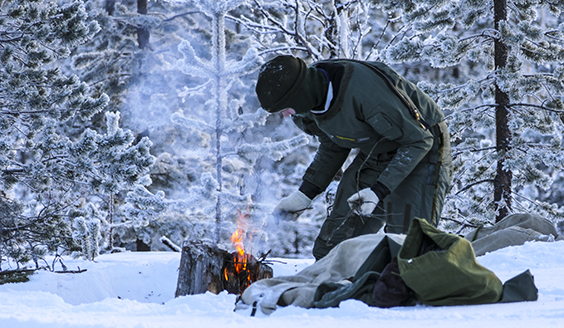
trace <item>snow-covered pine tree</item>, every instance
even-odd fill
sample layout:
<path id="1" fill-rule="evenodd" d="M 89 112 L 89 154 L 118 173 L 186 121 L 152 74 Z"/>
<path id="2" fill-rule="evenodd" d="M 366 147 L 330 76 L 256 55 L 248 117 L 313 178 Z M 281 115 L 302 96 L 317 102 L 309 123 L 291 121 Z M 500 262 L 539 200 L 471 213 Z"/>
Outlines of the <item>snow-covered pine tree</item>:
<path id="1" fill-rule="evenodd" d="M 88 161 L 84 165 L 85 171 L 84 176 L 92 182 L 94 195 L 103 201 L 101 206 L 105 213 L 102 219 L 102 234 L 105 239 L 104 248 L 109 251 L 114 248 L 114 239 L 115 229 L 124 229 L 130 227 L 147 226 L 149 215 L 141 216 L 131 215 L 128 204 L 121 206 L 123 202 L 116 199 L 125 197 L 126 193 L 151 184 L 151 180 L 149 176 L 150 169 L 154 162 L 154 158 L 150 153 L 151 142 L 147 137 L 137 140 L 131 131 L 119 127 L 119 113 L 105 112 L 107 128 L 105 134 L 97 134 L 92 130 L 85 130 L 84 136 L 89 136 L 88 141 L 94 143 L 88 146 L 94 150 L 82 156 L 88 156 Z"/>
<path id="2" fill-rule="evenodd" d="M 208 172 L 213 169 L 203 156 L 186 153 L 184 147 L 188 143 L 192 148 L 209 148 L 209 137 L 202 133 L 191 133 L 170 121 L 173 111 L 182 106 L 187 96 L 194 102 L 206 102 L 192 96 L 191 85 L 196 89 L 204 87 L 194 82 L 194 78 L 180 72 L 175 63 L 181 57 L 177 45 L 186 38 L 195 42 L 208 43 L 208 22 L 204 15 L 189 2 L 163 1 L 149 3 L 145 14 L 138 14 L 139 3 L 134 0 L 118 1 L 89 1 L 86 8 L 91 16 L 99 23 L 102 29 L 93 39 L 76 50 L 76 55 L 70 68 L 99 92 L 106 92 L 111 98 L 110 106 L 120 111 L 124 126 L 136 132 L 137 137 L 150 136 L 153 146 L 150 151 L 157 156 L 151 175 L 153 183 L 145 188 L 136 188 L 126 198 L 114 196 L 114 202 L 117 206 L 127 199 L 132 203 L 125 205 L 126 212 L 118 215 L 138 218 L 135 225 L 118 225 L 113 231 L 115 245 L 131 247 L 131 242 L 154 249 L 163 249 L 160 240 L 163 235 L 171 237 L 177 244 L 187 237 L 194 238 L 203 237 L 207 223 L 182 209 L 184 194 L 195 185 L 200 186 L 201 172 Z M 151 36 L 150 42 L 141 47 L 138 30 L 145 30 Z M 94 128 L 103 129 L 99 123 Z M 205 27 L 200 27 L 201 20 Z"/>
<path id="3" fill-rule="evenodd" d="M 206 209 L 205 214 L 215 215 L 215 227 L 212 238 L 217 242 L 223 239 L 223 233 L 230 233 L 235 230 L 222 231 L 224 225 L 237 218 L 237 212 L 250 206 L 260 209 L 260 203 L 251 204 L 251 199 L 256 190 L 261 188 L 261 183 L 255 184 L 254 191 L 248 188 L 253 185 L 250 180 L 258 173 L 253 171 L 253 167 L 258 163 L 260 158 L 280 159 L 282 155 L 307 142 L 307 138 L 300 136 L 286 140 L 272 141 L 267 137 L 257 142 L 257 131 L 249 128 L 264 124 L 268 113 L 257 108 L 251 109 L 242 109 L 249 106 L 248 100 L 253 94 L 252 84 L 242 78 L 246 75 L 250 75 L 262 62 L 255 48 L 251 47 L 238 59 L 236 53 L 227 53 L 226 35 L 233 35 L 226 26 L 226 18 L 228 14 L 244 4 L 243 0 L 220 1 L 201 0 L 195 2 L 200 11 L 211 20 L 211 46 L 208 59 L 200 57 L 191 42 L 183 41 L 178 48 L 185 58 L 178 61 L 178 67 L 182 72 L 201 79 L 206 87 L 201 89 L 209 100 L 201 104 L 190 103 L 188 96 L 183 112 L 172 115 L 174 122 L 188 129 L 195 130 L 210 136 L 214 145 L 209 149 L 214 153 L 206 156 L 214 161 L 215 171 L 202 175 L 203 188 L 199 191 L 192 187 L 187 199 L 202 199 L 197 194 L 202 192 L 207 195 L 207 202 L 197 204 L 201 208 Z M 268 215 L 262 210 L 262 215 Z"/>
<path id="4" fill-rule="evenodd" d="M 136 217 L 135 224 L 110 224 L 104 226 L 112 226 L 112 246 L 131 247 L 133 241 L 139 246 L 156 248 L 162 245 L 158 242 L 163 233 L 172 231 L 178 242 L 195 230 L 182 225 L 184 217 L 176 213 L 166 216 L 168 203 L 163 201 L 164 194 L 159 190 L 166 190 L 169 198 L 189 187 L 195 172 L 205 169 L 197 160 L 188 159 L 175 152 L 177 143 L 188 138 L 170 122 L 171 108 L 182 102 L 184 92 L 181 87 L 189 83 L 189 79 L 175 68 L 174 64 L 179 57 L 177 47 L 181 35 L 195 26 L 193 20 L 180 13 L 177 17 L 175 12 L 184 13 L 187 5 L 164 2 L 139 2 L 134 0 L 110 1 L 87 1 L 86 9 L 90 16 L 100 24 L 101 30 L 91 40 L 75 50 L 72 63 L 66 69 L 79 75 L 81 79 L 89 84 L 95 93 L 106 93 L 110 98 L 109 108 L 120 113 L 122 124 L 135 133 L 136 142 L 145 136 L 150 137 L 153 144 L 150 151 L 157 156 L 151 175 L 153 183 L 146 188 L 134 188 L 130 196 L 116 195 L 110 203 L 114 206 L 106 210 L 121 223 L 123 217 Z M 104 116 L 100 114 L 89 123 L 91 128 L 101 132 L 104 128 Z M 148 205 L 147 192 L 153 196 L 152 203 L 164 202 L 159 211 Z M 113 211 L 123 205 L 124 211 Z"/>
<path id="5" fill-rule="evenodd" d="M 98 33 L 87 42 L 74 50 L 71 64 L 68 70 L 74 72 L 91 87 L 93 91 L 99 94 L 106 93 L 110 98 L 110 106 L 117 109 L 121 106 L 125 99 L 128 88 L 131 82 L 135 79 L 140 58 L 136 36 L 136 20 L 138 16 L 129 3 L 134 1 L 88 1 L 85 8 L 91 18 L 97 22 L 101 27 Z"/>
<path id="6" fill-rule="evenodd" d="M 431 82 L 420 82 L 419 86 L 435 97 L 439 104 L 448 114 L 447 120 L 454 143 L 453 150 L 456 168 L 454 183 L 443 215 L 460 222 L 470 219 L 492 222 L 514 212 L 537 212 L 559 221 L 563 215 L 561 205 L 544 202 L 541 195 L 543 190 L 555 187 L 554 182 L 563 168 L 562 123 L 564 86 L 562 79 L 564 49 L 561 11 L 564 7 L 560 2 L 534 1 L 519 1 L 507 2 L 502 0 L 416 1 L 379 1 L 385 9 L 399 11 L 403 23 L 413 25 L 412 35 L 387 50 L 386 59 L 390 62 L 423 61 L 439 69 L 455 68 L 457 73 Z"/>
<path id="7" fill-rule="evenodd" d="M 73 232 L 72 237 L 79 243 L 81 247 L 81 251 L 80 255 L 83 255 L 86 259 L 93 260 L 99 255 L 99 245 L 101 237 L 100 230 L 100 219 L 88 219 L 88 220 L 83 217 L 78 217 L 73 220 Z"/>
<path id="8" fill-rule="evenodd" d="M 10 257 L 19 263 L 37 258 L 37 250 L 44 254 L 44 249 L 55 251 L 60 244 L 71 248 L 70 227 L 64 218 L 66 210 L 75 201 L 67 197 L 75 169 L 65 163 L 64 150 L 68 142 L 57 133 L 59 122 L 70 122 L 79 118 L 87 119 L 102 109 L 107 101 L 107 97 L 92 98 L 88 97 L 88 88 L 74 76 L 64 76 L 55 64 L 56 60 L 68 56 L 70 48 L 85 41 L 100 29 L 98 25 L 87 20 L 82 4 L 78 1 L 62 7 L 53 2 L 39 1 L 3 1 L 0 5 L 0 110 L 0 205 L 0 263 Z"/>
<path id="9" fill-rule="evenodd" d="M 107 115 L 108 133 L 102 134 L 84 127 L 95 115 L 103 111 L 109 100 L 105 94 L 92 95 L 91 89 L 76 76 L 63 74 L 58 63 L 71 54 L 71 49 L 89 40 L 99 29 L 99 25 L 89 18 L 82 1 L 57 2 L 38 0 L 31 1 L 10 0 L 0 2 L 0 134 L 0 265 L 9 258 L 20 264 L 33 259 L 38 266 L 38 260 L 47 253 L 78 250 L 72 238 L 72 220 L 82 211 L 86 221 L 106 219 L 104 215 L 87 215 L 96 212 L 83 210 L 91 204 L 102 209 L 108 196 L 117 194 L 140 183 L 148 184 L 146 177 L 153 158 L 148 154 L 149 141 L 145 139 L 133 146 L 134 135 L 117 127 L 118 116 L 114 114 Z M 92 250 L 90 256 L 98 251 Z"/>

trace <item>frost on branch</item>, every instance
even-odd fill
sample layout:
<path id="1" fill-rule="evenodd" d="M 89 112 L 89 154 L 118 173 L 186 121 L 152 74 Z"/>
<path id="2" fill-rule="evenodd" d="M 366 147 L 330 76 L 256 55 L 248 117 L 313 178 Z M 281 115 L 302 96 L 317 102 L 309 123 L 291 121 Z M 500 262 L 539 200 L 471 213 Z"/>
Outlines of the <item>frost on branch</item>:
<path id="1" fill-rule="evenodd" d="M 177 66 L 183 73 L 194 76 L 208 79 L 213 77 L 218 73 L 214 67 L 209 64 L 204 62 L 196 55 L 194 50 L 192 46 L 189 41 L 183 40 L 178 47 L 179 52 L 185 57 L 177 61 Z"/>
<path id="2" fill-rule="evenodd" d="M 269 138 L 265 138 L 261 144 L 247 144 L 241 145 L 238 149 L 239 156 L 252 163 L 256 161 L 258 157 L 266 156 L 276 161 L 278 161 L 282 159 L 284 155 L 299 147 L 303 146 L 309 143 L 308 137 L 302 134 L 286 140 L 276 142 L 272 142 Z"/>
<path id="3" fill-rule="evenodd" d="M 101 239 L 100 228 L 100 219 L 86 219 L 83 217 L 76 217 L 73 222 L 73 232 L 72 237 L 80 244 L 82 251 L 81 255 L 83 255 L 86 259 L 93 260 L 99 255 L 99 244 Z"/>
<path id="4" fill-rule="evenodd" d="M 182 114 L 177 112 L 172 115 L 171 120 L 174 123 L 182 126 L 186 128 L 190 128 L 203 130 L 209 133 L 210 133 L 214 130 L 213 126 L 203 121 L 204 120 L 193 119 L 186 117 Z"/>
<path id="5" fill-rule="evenodd" d="M 385 53 L 386 59 L 389 63 L 396 63 L 407 62 L 412 61 L 419 58 L 422 47 L 421 43 L 418 39 L 412 40 L 405 39 L 390 47 Z"/>

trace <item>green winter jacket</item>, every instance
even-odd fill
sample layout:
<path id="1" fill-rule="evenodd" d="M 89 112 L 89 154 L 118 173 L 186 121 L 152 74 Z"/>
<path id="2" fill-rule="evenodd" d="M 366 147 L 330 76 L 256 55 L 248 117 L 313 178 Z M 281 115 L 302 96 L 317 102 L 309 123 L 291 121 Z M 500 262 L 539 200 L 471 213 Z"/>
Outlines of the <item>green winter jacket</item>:
<path id="1" fill-rule="evenodd" d="M 321 114 L 308 113 L 303 116 L 295 116 L 294 121 L 298 127 L 308 134 L 317 136 L 320 143 L 317 153 L 304 176 L 304 180 L 318 187 L 322 190 L 326 189 L 347 158 L 351 149 L 358 148 L 362 156 L 378 159 L 381 154 L 395 153 L 390 163 L 374 183 L 381 182 L 391 193 L 426 156 L 433 144 L 433 135 L 429 128 L 444 120 L 444 115 L 436 103 L 416 86 L 399 75 L 389 67 L 381 63 L 375 62 L 370 63 L 347 60 L 331 60 L 314 63 L 314 67 L 323 69 L 331 80 L 334 96 L 327 111 Z"/>

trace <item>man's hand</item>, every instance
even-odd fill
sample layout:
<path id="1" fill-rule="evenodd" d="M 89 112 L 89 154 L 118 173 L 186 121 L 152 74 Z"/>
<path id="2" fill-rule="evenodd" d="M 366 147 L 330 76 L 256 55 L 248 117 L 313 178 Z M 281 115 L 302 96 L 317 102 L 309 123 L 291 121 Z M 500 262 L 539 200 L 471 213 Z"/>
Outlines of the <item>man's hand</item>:
<path id="1" fill-rule="evenodd" d="M 353 209 L 357 214 L 366 216 L 372 214 L 378 203 L 379 199 L 377 195 L 369 188 L 365 188 L 354 194 L 349 198 L 347 200 L 351 209 Z"/>
<path id="2" fill-rule="evenodd" d="M 303 193 L 298 190 L 288 196 L 282 199 L 273 211 L 273 215 L 278 218 L 285 220 L 296 220 L 299 216 L 304 210 L 308 209 L 312 202 L 312 200 Z"/>

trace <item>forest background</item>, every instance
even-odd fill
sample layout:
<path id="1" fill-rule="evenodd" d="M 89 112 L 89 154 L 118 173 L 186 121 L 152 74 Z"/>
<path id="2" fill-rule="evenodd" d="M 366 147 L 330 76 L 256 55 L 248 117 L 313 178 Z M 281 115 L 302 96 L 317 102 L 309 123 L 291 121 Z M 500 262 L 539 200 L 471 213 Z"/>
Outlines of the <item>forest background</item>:
<path id="1" fill-rule="evenodd" d="M 479 225 L 491 225 L 511 213 L 532 212 L 552 220 L 563 231 L 563 175 L 564 65 L 564 1 L 520 0 L 381 0 L 276 0 L 154 0 L 0 0 L 0 269 L 14 268 L 32 260 L 37 267 L 50 264 L 42 260 L 47 254 L 83 256 L 92 260 L 101 253 L 129 250 L 169 250 L 186 240 L 206 238 L 227 245 L 233 232 L 242 227 L 251 252 L 286 257 L 310 257 L 311 246 L 331 204 L 338 178 L 297 221 L 274 223 L 270 215 L 278 200 L 295 190 L 316 149 L 316 141 L 300 132 L 290 121 L 261 110 L 253 92 L 259 65 L 277 54 L 294 54 L 310 63 L 319 59 L 340 58 L 384 61 L 428 93 L 444 110 L 453 144 L 454 180 L 446 199 L 441 229 L 460 234 Z"/>

